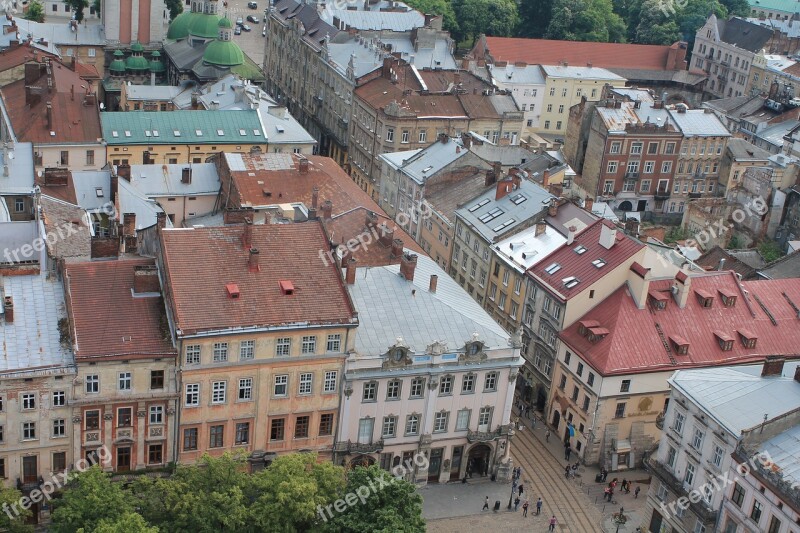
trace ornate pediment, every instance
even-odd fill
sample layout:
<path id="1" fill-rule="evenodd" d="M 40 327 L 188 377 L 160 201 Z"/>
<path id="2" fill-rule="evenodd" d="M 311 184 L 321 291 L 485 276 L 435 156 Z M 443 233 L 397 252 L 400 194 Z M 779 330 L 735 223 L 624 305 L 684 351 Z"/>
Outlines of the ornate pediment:
<path id="1" fill-rule="evenodd" d="M 448 352 L 448 347 L 445 342 L 436 340 L 432 344 L 428 345 L 426 349 L 426 353 L 432 355 L 440 355 Z"/>
<path id="2" fill-rule="evenodd" d="M 478 333 L 473 333 L 471 339 L 465 343 L 463 350 L 463 354 L 460 355 L 459 362 L 479 362 L 485 360 L 487 356 L 484 350 L 485 343 L 481 341 Z"/>
<path id="3" fill-rule="evenodd" d="M 384 354 L 383 369 L 402 367 L 412 364 L 411 351 L 411 347 L 404 341 L 402 337 L 398 337 L 393 345 L 389 346 L 386 353 Z"/>

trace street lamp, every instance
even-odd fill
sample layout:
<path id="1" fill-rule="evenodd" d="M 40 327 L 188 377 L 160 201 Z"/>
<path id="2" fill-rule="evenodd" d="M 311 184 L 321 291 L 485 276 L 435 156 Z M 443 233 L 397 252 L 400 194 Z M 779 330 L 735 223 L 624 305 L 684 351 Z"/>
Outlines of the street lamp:
<path id="1" fill-rule="evenodd" d="M 509 428 L 507 434 L 506 446 L 505 453 L 506 464 L 510 466 L 510 439 L 514 436 L 514 432 L 513 428 L 518 420 L 518 416 L 512 424 L 509 424 Z M 507 508 L 510 511 L 512 508 L 512 503 L 515 487 L 513 480 L 513 471 L 512 473 L 512 478 L 511 491 Z"/>

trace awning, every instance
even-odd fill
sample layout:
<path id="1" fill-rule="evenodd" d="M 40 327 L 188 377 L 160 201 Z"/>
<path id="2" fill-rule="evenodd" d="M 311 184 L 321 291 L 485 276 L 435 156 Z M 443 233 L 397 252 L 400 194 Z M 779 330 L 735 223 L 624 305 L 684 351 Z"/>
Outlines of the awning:
<path id="1" fill-rule="evenodd" d="M 626 453 L 631 451 L 631 447 L 630 440 L 625 439 L 623 440 L 617 440 L 615 450 L 616 453 Z"/>

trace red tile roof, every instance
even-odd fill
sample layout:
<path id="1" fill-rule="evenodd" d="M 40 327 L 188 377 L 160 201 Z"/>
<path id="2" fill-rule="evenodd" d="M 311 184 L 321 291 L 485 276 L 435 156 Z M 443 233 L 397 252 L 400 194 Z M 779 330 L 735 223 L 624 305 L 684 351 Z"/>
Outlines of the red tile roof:
<path id="1" fill-rule="evenodd" d="M 378 205 L 330 158 L 318 156 L 307 156 L 309 163 L 308 173 L 301 173 L 299 169 L 299 157 L 293 156 L 294 168 L 287 170 L 268 170 L 270 161 L 275 154 L 242 154 L 245 170 L 232 170 L 231 174 L 240 202 L 236 207 L 247 205 L 254 206 L 277 202 L 284 203 L 299 202 L 311 207 L 314 186 L 318 188 L 318 206 L 329 199 L 332 203 L 332 219 L 326 223 L 327 232 L 334 243 L 341 244 L 351 239 L 364 238 L 373 233 L 366 227 L 366 213 L 372 212 L 378 215 L 377 225 L 386 222 L 394 232 L 394 237 L 402 240 L 405 247 L 421 254 L 426 254 L 412 237 L 394 223 Z M 358 246 L 353 256 L 358 262 L 358 266 L 378 266 L 400 262 L 398 258 L 390 258 L 390 248 L 371 242 L 368 246 Z M 270 191 L 271 196 L 268 201 L 263 194 L 265 190 Z"/>
<path id="2" fill-rule="evenodd" d="M 11 47 L 0 51 L 0 72 L 4 72 L 13 68 L 21 66 L 30 61 L 36 60 L 38 58 L 48 57 L 56 60 L 56 56 L 47 52 L 34 48 L 26 42 L 20 45 Z"/>
<path id="3" fill-rule="evenodd" d="M 650 291 L 668 295 L 666 309 L 638 309 L 627 287 L 623 286 L 589 312 L 580 320 L 559 334 L 564 343 L 602 375 L 668 371 L 672 369 L 759 362 L 769 355 L 779 355 L 795 359 L 800 358 L 800 320 L 796 306 L 800 306 L 800 279 L 746 281 L 741 283 L 732 271 L 692 275 L 686 305 L 682 310 L 670 293 L 673 280 L 655 280 L 650 282 Z M 717 295 L 721 290 L 738 296 L 733 307 L 725 307 L 718 296 L 711 307 L 705 309 L 694 295 L 695 290 Z M 610 331 L 607 336 L 593 343 L 579 333 L 580 321 L 593 320 Z M 679 355 L 669 339 L 689 344 L 688 355 Z M 740 335 L 757 336 L 756 348 L 745 348 Z M 734 339 L 732 350 L 724 351 L 718 342 L 722 337 Z M 664 345 L 664 339 L 671 348 L 668 354 Z"/>
<path id="4" fill-rule="evenodd" d="M 590 63 L 595 67 L 652 70 L 666 70 L 671 46 L 607 43 L 496 37 L 486 37 L 486 45 L 489 54 L 495 61 L 522 62 L 529 64 L 557 65 L 565 60 L 570 66 L 586 66 Z"/>
<path id="5" fill-rule="evenodd" d="M 394 84 L 384 78 L 376 78 L 356 89 L 355 94 L 366 106 L 375 109 L 382 109 L 387 105 L 393 102 L 399 103 L 405 112 L 420 117 L 434 116 L 439 117 L 466 117 L 467 113 L 456 94 L 431 94 L 423 96 L 415 92 L 404 95 L 404 86 L 401 82 Z"/>
<path id="6" fill-rule="evenodd" d="M 610 222 L 599 219 L 576 236 L 572 244 L 565 244 L 538 262 L 527 272 L 566 300 L 580 293 L 612 270 L 631 258 L 644 248 L 643 244 L 629 237 L 621 229 L 616 229 L 615 243 L 609 250 L 599 244 L 601 230 L 604 226 L 614 228 Z M 577 277 L 578 283 L 567 288 L 566 280 Z M 561 266 L 551 274 L 546 271 L 556 264 Z M 593 262 L 601 259 L 605 262 L 598 268 Z M 580 255 L 575 250 L 580 246 L 586 249 Z"/>
<path id="7" fill-rule="evenodd" d="M 250 253 L 242 245 L 244 226 L 163 230 L 161 235 L 163 258 L 170 293 L 169 297 L 177 327 L 185 335 L 199 332 L 244 327 L 278 327 L 301 323 L 316 324 L 351 324 L 355 313 L 336 266 L 323 258 L 327 243 L 321 224 L 313 222 L 298 224 L 264 225 L 251 226 L 251 246 L 259 251 L 260 270 L 252 271 L 248 266 Z M 281 284 L 290 280 L 294 288 L 291 294 L 284 294 Z M 232 284 L 237 285 L 239 296 L 232 299 L 226 286 Z"/>
<path id="8" fill-rule="evenodd" d="M 30 102 L 26 99 L 26 81 L 22 79 L 4 87 L 1 92 L 15 133 L 19 141 L 50 144 L 56 144 L 77 142 L 96 143 L 102 138 L 102 129 L 95 97 L 90 105 L 84 105 L 84 90 L 80 87 L 88 84 L 79 74 L 57 61 L 51 61 L 52 89 L 48 89 L 48 76 L 42 66 L 41 75 L 37 82 L 31 84 L 39 92 L 38 101 Z M 52 103 L 52 126 L 47 128 L 47 102 Z"/>
<path id="9" fill-rule="evenodd" d="M 76 359 L 107 357 L 125 358 L 174 356 L 176 352 L 170 340 L 165 339 L 166 318 L 163 300 L 160 296 L 132 296 L 135 266 L 156 265 L 153 259 L 121 260 L 72 263 L 67 264 L 65 284 L 71 327 L 73 328 Z"/>

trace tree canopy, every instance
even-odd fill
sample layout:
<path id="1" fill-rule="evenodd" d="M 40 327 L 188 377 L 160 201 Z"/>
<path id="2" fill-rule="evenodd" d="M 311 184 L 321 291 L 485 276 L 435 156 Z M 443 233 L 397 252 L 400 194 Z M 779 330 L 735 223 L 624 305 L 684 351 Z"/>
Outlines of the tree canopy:
<path id="1" fill-rule="evenodd" d="M 614 12 L 611 0 L 555 0 L 552 9 L 552 16 L 546 32 L 546 38 L 575 41 L 604 42 L 626 42 L 626 27 L 622 18 Z"/>
<path id="2" fill-rule="evenodd" d="M 78 22 L 82 22 L 84 19 L 84 9 L 89 6 L 89 0 L 64 0 L 64 4 L 65 3 L 70 6 L 71 9 L 74 13 L 73 18 Z"/>
<path id="3" fill-rule="evenodd" d="M 514 0 L 452 0 L 452 6 L 459 26 L 457 31 L 454 35 L 455 41 L 473 43 L 480 34 L 485 34 L 491 36 L 513 36 L 518 24 L 517 4 Z"/>
<path id="4" fill-rule="evenodd" d="M 45 18 L 44 9 L 43 5 L 40 1 L 36 0 L 32 0 L 28 5 L 24 15 L 24 19 L 40 23 L 44 22 Z"/>

